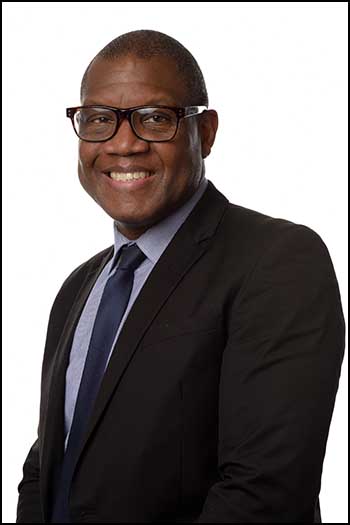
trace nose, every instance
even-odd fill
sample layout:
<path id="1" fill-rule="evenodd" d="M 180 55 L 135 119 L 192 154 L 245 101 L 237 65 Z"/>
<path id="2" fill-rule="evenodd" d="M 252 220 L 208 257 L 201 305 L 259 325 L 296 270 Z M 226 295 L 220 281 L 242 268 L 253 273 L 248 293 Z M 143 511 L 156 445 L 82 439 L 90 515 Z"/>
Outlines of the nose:
<path id="1" fill-rule="evenodd" d="M 106 153 L 117 154 L 121 156 L 126 156 L 135 154 L 140 153 L 144 153 L 148 151 L 150 147 L 149 143 L 143 140 L 138 138 L 133 131 L 129 122 L 127 118 L 123 118 L 119 125 L 118 129 L 115 135 L 109 140 L 104 143 L 103 142 Z"/>

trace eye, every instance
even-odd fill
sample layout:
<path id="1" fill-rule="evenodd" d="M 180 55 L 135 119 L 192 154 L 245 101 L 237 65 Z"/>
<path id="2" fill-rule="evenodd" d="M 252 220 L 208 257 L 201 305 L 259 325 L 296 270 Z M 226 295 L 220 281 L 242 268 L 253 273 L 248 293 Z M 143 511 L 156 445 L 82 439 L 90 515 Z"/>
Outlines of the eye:
<path id="1" fill-rule="evenodd" d="M 87 119 L 87 121 L 88 123 L 103 124 L 111 122 L 113 122 L 113 120 L 105 116 L 101 115 L 99 116 L 92 116 Z"/>
<path id="2" fill-rule="evenodd" d="M 81 126 L 108 126 L 114 123 L 114 116 L 111 112 L 99 109 L 89 108 L 85 108 L 77 113 L 76 118 L 76 122 Z"/>
<path id="3" fill-rule="evenodd" d="M 152 118 L 153 120 L 153 122 L 158 123 L 166 122 L 170 120 L 169 116 L 162 114 L 151 114 L 153 115 L 146 116 L 144 117 L 143 122 L 147 122 L 151 121 Z"/>

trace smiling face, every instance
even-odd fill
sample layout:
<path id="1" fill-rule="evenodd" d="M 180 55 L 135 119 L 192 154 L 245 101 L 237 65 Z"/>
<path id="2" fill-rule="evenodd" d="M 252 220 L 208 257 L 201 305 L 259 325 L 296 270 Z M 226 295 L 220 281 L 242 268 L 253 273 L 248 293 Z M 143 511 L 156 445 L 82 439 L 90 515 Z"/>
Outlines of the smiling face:
<path id="1" fill-rule="evenodd" d="M 171 141 L 162 143 L 148 142 L 138 138 L 133 132 L 127 119 L 123 120 L 115 136 L 106 142 L 94 143 L 79 141 L 79 159 L 78 170 L 80 182 L 89 195 L 118 223 L 118 228 L 128 239 L 136 239 L 150 227 L 170 214 L 190 198 L 196 190 L 204 173 L 204 159 L 210 152 L 211 147 L 214 142 L 217 126 L 217 113 L 211 110 L 201 115 L 180 120 L 177 134 Z M 97 59 L 89 70 L 86 88 L 83 94 L 82 105 L 103 105 L 121 108 L 156 104 L 182 107 L 187 98 L 185 84 L 176 71 L 174 64 L 164 57 L 156 57 L 146 60 L 129 55 L 112 61 Z M 133 173 L 147 172 L 149 177 L 132 181 L 114 180 L 108 174 L 112 172 L 117 173 Z"/>

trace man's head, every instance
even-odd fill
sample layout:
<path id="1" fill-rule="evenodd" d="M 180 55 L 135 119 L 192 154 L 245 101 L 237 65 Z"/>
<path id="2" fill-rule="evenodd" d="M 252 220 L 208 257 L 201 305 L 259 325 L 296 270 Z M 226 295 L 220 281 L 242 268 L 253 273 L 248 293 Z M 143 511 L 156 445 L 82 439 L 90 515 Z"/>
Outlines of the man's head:
<path id="1" fill-rule="evenodd" d="M 175 136 L 167 142 L 146 141 L 136 136 L 127 118 L 121 120 L 115 136 L 102 142 L 79 141 L 79 178 L 83 187 L 90 195 L 118 224 L 119 230 L 130 239 L 135 239 L 150 227 L 170 214 L 190 198 L 196 190 L 204 174 L 204 158 L 208 156 L 215 139 L 218 122 L 217 114 L 213 109 L 188 118 L 180 118 Z M 208 106 L 208 99 L 204 79 L 197 63 L 191 54 L 176 40 L 162 33 L 146 30 L 142 30 L 125 34 L 112 41 L 95 57 L 86 70 L 81 85 L 81 106 L 100 105 L 123 109 L 139 106 L 163 105 L 173 107 Z M 135 180 L 113 180 L 110 174 L 118 179 L 124 176 L 117 173 L 145 173 L 149 176 Z M 160 114 L 148 119 L 147 126 L 158 127 L 163 116 Z M 107 118 L 103 117 L 97 123 L 105 122 Z"/>

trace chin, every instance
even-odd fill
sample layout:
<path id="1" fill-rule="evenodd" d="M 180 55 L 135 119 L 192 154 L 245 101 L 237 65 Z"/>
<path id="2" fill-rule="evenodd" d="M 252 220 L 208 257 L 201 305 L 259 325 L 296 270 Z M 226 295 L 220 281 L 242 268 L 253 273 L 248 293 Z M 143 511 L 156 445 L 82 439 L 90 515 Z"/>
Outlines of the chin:
<path id="1" fill-rule="evenodd" d="M 123 232 L 124 231 L 130 232 L 130 233 L 134 232 L 139 235 L 140 235 L 160 221 L 163 218 L 160 216 L 144 217 L 140 217 L 136 220 L 135 216 L 129 217 L 123 216 L 122 218 L 119 213 L 114 219 L 118 227 L 119 231 Z"/>

